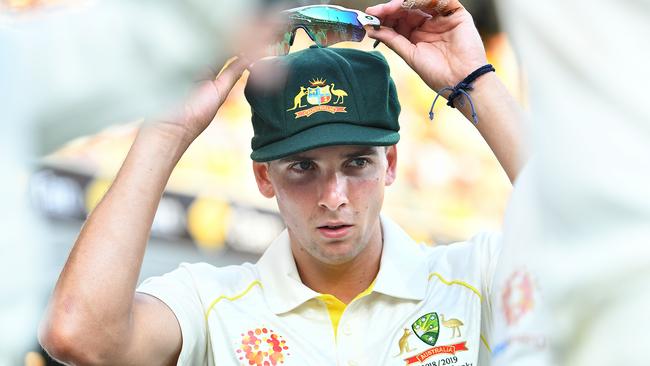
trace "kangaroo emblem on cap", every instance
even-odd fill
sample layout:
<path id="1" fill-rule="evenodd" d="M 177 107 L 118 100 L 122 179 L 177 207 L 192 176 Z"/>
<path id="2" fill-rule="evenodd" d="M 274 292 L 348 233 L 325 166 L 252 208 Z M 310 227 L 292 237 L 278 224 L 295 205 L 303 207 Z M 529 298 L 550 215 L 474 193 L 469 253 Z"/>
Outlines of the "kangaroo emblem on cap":
<path id="1" fill-rule="evenodd" d="M 307 95 L 306 90 L 303 86 L 300 87 L 300 91 L 294 98 L 294 104 L 293 108 L 288 109 L 287 111 L 291 111 L 296 109 L 299 108 L 304 107 L 302 104 L 302 98 Z"/>

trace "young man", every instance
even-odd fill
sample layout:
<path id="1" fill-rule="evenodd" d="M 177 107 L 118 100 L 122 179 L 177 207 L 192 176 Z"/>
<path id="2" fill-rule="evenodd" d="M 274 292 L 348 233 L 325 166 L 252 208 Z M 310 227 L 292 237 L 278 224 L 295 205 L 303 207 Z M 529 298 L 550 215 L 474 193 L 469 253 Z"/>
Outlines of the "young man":
<path id="1" fill-rule="evenodd" d="M 136 291 L 136 283 L 156 207 L 173 167 L 192 141 L 206 128 L 247 63 L 240 60 L 227 67 L 215 81 L 205 82 L 178 117 L 142 127 L 111 189 L 89 218 L 60 277 L 40 332 L 42 342 L 51 354 L 64 361 L 83 364 L 332 365 L 434 365 L 484 365 L 489 363 L 490 299 L 491 278 L 500 252 L 496 236 L 480 236 L 467 243 L 433 249 L 415 244 L 394 222 L 380 214 L 385 186 L 392 184 L 396 174 L 399 105 L 387 64 L 381 55 L 352 50 L 312 48 L 283 57 L 259 62 L 252 68 L 246 94 L 253 111 L 253 168 L 260 192 L 267 197 L 275 197 L 287 229 L 275 240 L 257 264 L 216 268 L 206 264 L 184 265 L 169 274 L 145 281 Z M 368 10 L 395 27 L 370 33 L 400 54 L 435 91 L 457 82 L 488 62 L 470 15 L 456 2 L 449 2 L 455 11 L 433 16 L 417 11 L 400 12 L 394 3 Z M 494 73 L 478 78 L 471 93 L 480 121 L 478 127 L 513 180 L 519 168 L 518 109 Z M 261 87 L 255 82 L 277 66 L 286 67 L 288 77 L 273 88 Z"/>

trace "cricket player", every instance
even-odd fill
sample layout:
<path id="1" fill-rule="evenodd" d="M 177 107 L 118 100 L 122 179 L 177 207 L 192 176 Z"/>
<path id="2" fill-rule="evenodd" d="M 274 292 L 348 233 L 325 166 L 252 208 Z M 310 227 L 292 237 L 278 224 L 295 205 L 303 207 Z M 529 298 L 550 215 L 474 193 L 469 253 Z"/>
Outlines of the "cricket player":
<path id="1" fill-rule="evenodd" d="M 260 60 L 252 65 L 245 95 L 253 111 L 252 167 L 260 194 L 275 199 L 286 226 L 257 263 L 219 268 L 206 264 L 181 264 L 177 270 L 136 285 L 155 211 L 171 171 L 194 139 L 209 125 L 236 81 L 251 62 L 243 58 L 234 61 L 215 79 L 204 82 L 179 114 L 143 125 L 110 190 L 85 223 L 59 279 L 39 334 L 43 346 L 57 359 L 74 364 L 163 365 L 489 365 L 490 361 L 492 312 L 492 280 L 500 256 L 500 236 L 480 234 L 466 242 L 432 248 L 415 243 L 395 222 L 381 213 L 385 188 L 395 181 L 397 167 L 400 105 L 388 66 L 381 53 L 346 49 L 313 47 L 281 57 Z M 472 102 L 464 102 L 445 93 L 470 121 L 479 120 L 477 126 L 512 181 L 516 178 L 523 161 L 519 127 L 522 113 L 497 76 L 488 68 L 484 48 L 469 13 L 457 2 L 449 1 L 446 6 L 427 11 L 398 9 L 393 2 L 366 10 L 387 25 L 368 34 L 396 51 L 435 92 L 476 76 L 462 88 Z M 273 83 L 256 82 L 276 70 L 286 70 L 286 77 Z"/>
<path id="2" fill-rule="evenodd" d="M 505 256 L 495 279 L 495 286 L 502 310 L 495 320 L 494 358 L 498 366 L 642 364 L 647 363 L 647 330 L 650 325 L 650 248 L 647 244 L 650 233 L 650 115 L 645 100 L 650 79 L 646 61 L 650 55 L 649 1 L 598 1 L 527 2 L 499 0 L 498 5 L 505 28 L 511 35 L 529 79 L 531 112 L 530 141 L 536 156 L 521 173 L 508 208 L 503 231 Z"/>

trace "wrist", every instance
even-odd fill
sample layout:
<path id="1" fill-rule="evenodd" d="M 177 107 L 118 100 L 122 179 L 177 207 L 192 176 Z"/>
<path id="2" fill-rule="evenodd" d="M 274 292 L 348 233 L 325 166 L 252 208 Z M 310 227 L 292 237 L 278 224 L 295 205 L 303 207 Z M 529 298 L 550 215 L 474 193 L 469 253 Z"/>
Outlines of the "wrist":
<path id="1" fill-rule="evenodd" d="M 477 86 L 481 87 L 481 83 L 477 81 L 481 79 L 490 79 L 484 76 L 487 74 L 492 74 L 497 70 L 490 64 L 486 64 L 479 67 L 470 73 L 458 83 L 453 86 L 445 87 L 438 91 L 429 111 L 429 117 L 432 121 L 434 118 L 434 114 L 433 109 L 439 97 L 442 96 L 448 100 L 447 105 L 460 110 L 466 109 L 468 103 L 469 104 L 470 112 L 470 116 L 468 117 L 474 124 L 478 124 L 478 117 L 475 106 L 470 93 L 474 91 Z M 468 115 L 464 112 L 466 116 Z"/>
<path id="2" fill-rule="evenodd" d="M 136 143 L 149 145 L 159 153 L 161 157 L 166 157 L 176 163 L 194 140 L 196 136 L 181 125 L 165 122 L 156 122 L 152 123 L 146 123 L 142 125 L 136 138 Z"/>
<path id="3" fill-rule="evenodd" d="M 474 72 L 485 65 L 489 64 L 486 58 L 485 60 L 480 60 L 472 62 L 463 63 L 462 67 L 455 71 L 449 81 L 448 80 L 449 84 L 445 86 L 455 87 L 457 84 L 461 82 Z"/>
<path id="4" fill-rule="evenodd" d="M 495 72 L 489 72 L 482 75 L 475 80 L 471 85 L 471 90 L 468 91 L 469 95 L 475 98 L 489 91 L 490 87 L 494 85 L 494 83 L 500 83 L 499 79 Z M 459 109 L 460 99 L 459 97 L 458 99 L 454 101 L 454 106 Z M 446 93 L 446 98 L 452 93 Z"/>

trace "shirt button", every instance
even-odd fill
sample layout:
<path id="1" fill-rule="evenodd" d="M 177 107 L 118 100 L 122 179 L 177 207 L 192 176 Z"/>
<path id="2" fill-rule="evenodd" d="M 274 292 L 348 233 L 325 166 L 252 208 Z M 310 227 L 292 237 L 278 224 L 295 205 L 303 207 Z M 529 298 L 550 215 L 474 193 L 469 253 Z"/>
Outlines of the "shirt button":
<path id="1" fill-rule="evenodd" d="M 345 324 L 343 328 L 343 333 L 348 336 L 352 334 L 352 326 L 351 328 L 350 324 Z"/>

